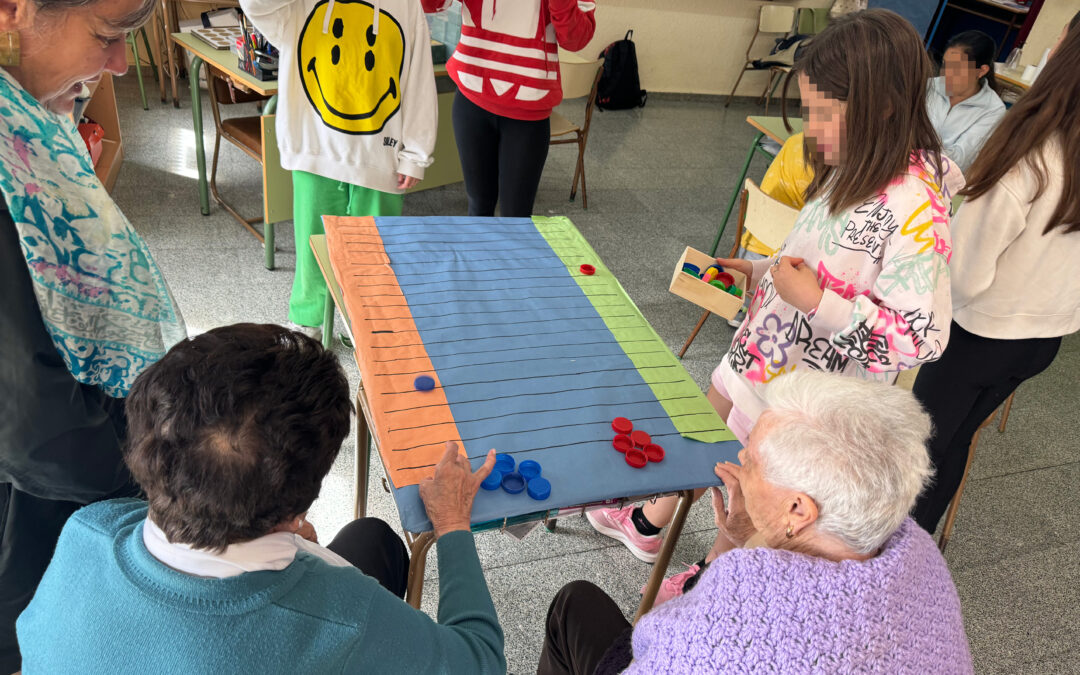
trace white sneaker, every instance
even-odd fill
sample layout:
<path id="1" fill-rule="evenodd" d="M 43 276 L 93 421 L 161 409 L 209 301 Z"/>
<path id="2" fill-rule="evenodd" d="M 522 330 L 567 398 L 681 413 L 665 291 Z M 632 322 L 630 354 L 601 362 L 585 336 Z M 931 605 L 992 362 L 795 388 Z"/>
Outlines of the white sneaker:
<path id="1" fill-rule="evenodd" d="M 289 322 L 287 326 L 290 330 L 301 333 L 311 338 L 321 342 L 322 341 L 323 331 L 321 326 L 305 326 L 297 324 L 293 322 Z"/>

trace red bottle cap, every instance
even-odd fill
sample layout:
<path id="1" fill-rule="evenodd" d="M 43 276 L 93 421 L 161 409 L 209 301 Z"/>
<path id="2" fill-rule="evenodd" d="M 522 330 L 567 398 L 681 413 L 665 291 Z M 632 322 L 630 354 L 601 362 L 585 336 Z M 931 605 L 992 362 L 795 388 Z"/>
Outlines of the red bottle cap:
<path id="1" fill-rule="evenodd" d="M 613 441 L 613 445 L 616 450 L 622 453 L 626 452 L 634 447 L 633 443 L 630 437 L 623 434 L 618 434 Z"/>
<path id="2" fill-rule="evenodd" d="M 631 421 L 624 417 L 616 417 L 612 422 L 612 429 L 619 434 L 629 434 L 633 429 L 633 425 Z"/>
<path id="3" fill-rule="evenodd" d="M 632 431 L 631 438 L 634 445 L 640 448 L 642 448 L 651 443 L 651 438 L 649 434 L 641 430 Z"/>
<path id="4" fill-rule="evenodd" d="M 735 283 L 735 278 L 730 274 L 726 272 L 722 272 L 716 276 L 715 280 L 721 281 L 726 285 L 724 286 L 729 286 Z"/>
<path id="5" fill-rule="evenodd" d="M 625 455 L 625 459 L 628 464 L 635 468 L 644 468 L 648 462 L 648 460 L 645 454 L 641 449 L 634 448 L 627 451 Z"/>
<path id="6" fill-rule="evenodd" d="M 649 462 L 659 462 L 663 460 L 665 455 L 664 449 L 660 445 L 649 443 L 651 444 L 646 445 L 643 450 Z"/>
<path id="7" fill-rule="evenodd" d="M 579 269 L 582 274 L 587 275 L 591 275 L 595 274 L 596 269 L 593 265 L 587 264 L 582 264 Z"/>

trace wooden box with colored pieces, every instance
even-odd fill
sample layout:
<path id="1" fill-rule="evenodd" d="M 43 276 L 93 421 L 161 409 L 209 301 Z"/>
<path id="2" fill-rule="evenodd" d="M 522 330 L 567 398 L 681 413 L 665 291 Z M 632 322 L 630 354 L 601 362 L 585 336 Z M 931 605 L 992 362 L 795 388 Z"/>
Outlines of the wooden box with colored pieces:
<path id="1" fill-rule="evenodd" d="M 715 259 L 691 247 L 687 247 L 675 268 L 669 291 L 719 316 L 729 319 L 734 318 L 742 307 L 747 284 L 746 276 L 737 270 L 730 268 L 719 269 Z M 718 267 L 718 278 L 709 279 L 706 273 L 710 267 Z"/>
<path id="2" fill-rule="evenodd" d="M 517 461 L 538 460 L 552 488 L 544 507 L 552 508 L 715 483 L 711 468 L 714 462 L 734 457 L 738 445 L 700 390 L 572 223 L 567 218 L 324 218 L 330 258 L 355 341 L 356 356 L 371 412 L 369 417 L 384 467 L 397 492 L 431 476 L 448 440 L 457 441 L 475 466 L 492 446 Z M 614 418 L 627 417 L 665 451 L 664 461 L 636 469 L 612 445 Z M 503 494 L 501 490 L 479 494 L 474 515 L 535 512 L 528 496 Z"/>

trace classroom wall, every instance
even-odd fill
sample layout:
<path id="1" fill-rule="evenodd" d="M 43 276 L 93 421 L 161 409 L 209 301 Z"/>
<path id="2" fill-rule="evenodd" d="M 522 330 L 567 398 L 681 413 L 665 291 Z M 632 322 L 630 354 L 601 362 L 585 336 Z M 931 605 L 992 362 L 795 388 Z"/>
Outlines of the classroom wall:
<path id="1" fill-rule="evenodd" d="M 1062 29 L 1080 9 L 1080 0 L 1047 0 L 1042 7 L 1023 48 L 1023 57 L 1021 61 L 1022 65 L 1037 64 L 1045 50 L 1055 43 Z"/>
<path id="2" fill-rule="evenodd" d="M 633 28 L 642 87 L 649 91 L 706 94 L 728 94 L 743 65 L 746 49 L 756 28 L 758 9 L 764 2 L 758 0 L 623 0 L 596 0 L 597 29 L 593 41 L 579 53 L 586 58 L 595 58 L 607 44 L 623 37 L 628 29 Z M 764 72 L 747 72 L 739 88 L 737 95 L 756 96 L 760 94 L 769 76 Z M 752 58 L 767 55 L 776 36 L 761 35 L 756 42 Z M 832 0 L 797 0 L 790 3 L 770 3 L 807 7 L 830 6 Z"/>

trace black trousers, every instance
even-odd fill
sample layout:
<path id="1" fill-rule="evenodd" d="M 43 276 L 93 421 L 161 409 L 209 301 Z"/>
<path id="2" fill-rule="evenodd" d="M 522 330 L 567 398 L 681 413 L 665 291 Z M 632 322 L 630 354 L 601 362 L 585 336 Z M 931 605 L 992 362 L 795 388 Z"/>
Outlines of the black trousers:
<path id="1" fill-rule="evenodd" d="M 590 582 L 578 580 L 565 585 L 551 602 L 546 621 L 546 634 L 538 668 L 538 675 L 607 675 L 622 672 L 632 661 L 631 637 L 632 627 L 613 600 L 598 587 Z"/>
<path id="2" fill-rule="evenodd" d="M 917 501 L 912 515 L 921 527 L 933 533 L 961 482 L 971 440 L 979 426 L 1022 382 L 1042 372 L 1053 362 L 1061 343 L 1061 337 L 1009 340 L 986 338 L 969 332 L 953 322 L 948 346 L 940 360 L 922 366 L 912 390 L 933 419 L 934 431 L 929 448 L 936 473 L 932 483 Z"/>
<path id="3" fill-rule="evenodd" d="M 83 505 L 73 502 L 42 499 L 16 489 L 10 484 L 0 484 L 0 674 L 14 673 L 20 669 L 21 660 L 15 633 L 15 621 L 29 603 L 50 561 L 64 522 Z"/>
<path id="4" fill-rule="evenodd" d="M 404 543 L 388 524 L 378 518 L 361 518 L 346 525 L 326 547 L 346 560 L 365 574 L 374 578 L 385 588 L 401 598 L 405 597 L 408 577 L 409 557 Z"/>
<path id="5" fill-rule="evenodd" d="M 516 120 L 491 113 L 476 105 L 458 91 L 453 102 L 452 121 L 468 198 L 470 216 L 494 216 L 497 202 L 502 217 L 527 217 L 532 215 L 535 198 L 548 151 L 550 138 L 550 121 L 546 119 L 537 121 Z"/>

